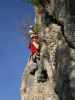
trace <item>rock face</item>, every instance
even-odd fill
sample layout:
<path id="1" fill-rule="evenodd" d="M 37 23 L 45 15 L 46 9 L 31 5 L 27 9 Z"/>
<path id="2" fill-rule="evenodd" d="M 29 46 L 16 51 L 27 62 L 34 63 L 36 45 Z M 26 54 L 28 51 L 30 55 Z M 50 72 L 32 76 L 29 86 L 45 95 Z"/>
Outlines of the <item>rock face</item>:
<path id="1" fill-rule="evenodd" d="M 26 66 L 27 70 L 26 68 L 23 76 L 21 88 L 21 92 L 22 100 L 59 100 L 59 99 L 56 93 L 54 87 L 55 89 L 55 81 L 53 77 L 54 77 L 55 71 L 55 64 L 54 66 L 55 62 L 55 53 L 57 46 L 57 40 L 56 40 L 59 33 L 60 35 L 60 27 L 55 24 L 53 24 L 51 25 L 52 29 L 49 33 L 49 36 L 47 38 L 46 45 L 47 45 L 46 49 L 48 49 L 50 57 L 49 55 L 50 62 L 46 57 L 42 57 L 43 53 L 42 55 L 42 50 L 41 48 L 41 52 L 40 54 L 42 58 L 41 58 L 43 62 L 44 68 L 46 69 L 48 77 L 48 80 L 46 82 L 42 82 L 38 83 L 36 77 L 37 79 L 38 71 L 35 73 L 35 76 L 31 76 L 28 71 L 29 71 L 28 66 Z M 43 42 L 43 49 L 45 45 Z M 47 55 L 47 53 L 44 54 Z M 53 36 L 54 33 L 54 38 Z"/>
<path id="2" fill-rule="evenodd" d="M 59 89 L 56 89 L 60 92 L 58 93 L 61 99 L 64 100 L 75 100 L 75 95 L 74 97 L 75 93 L 75 84 L 74 86 L 75 80 L 75 73 L 74 75 L 75 67 L 75 59 L 74 61 L 75 53 L 75 16 L 74 18 L 75 14 L 75 10 L 74 12 L 75 8 L 74 3 L 75 1 L 73 0 L 69 1 L 71 0 L 56 0 L 58 3 L 56 6 L 58 6 L 57 8 L 60 10 L 58 10 L 59 12 L 56 11 L 57 15 L 61 15 L 63 17 L 64 21 L 64 32 L 63 37 L 65 40 L 65 43 L 63 45 L 64 46 L 60 45 L 57 49 L 58 50 L 57 53 L 59 56 L 57 56 L 57 60 L 58 58 L 57 63 L 58 61 L 57 66 L 60 65 L 57 69 L 60 69 L 58 73 L 59 73 L 58 78 L 59 76 L 57 83 L 60 84 L 59 87 Z M 66 43 L 67 43 L 67 47 L 65 49 L 65 44 Z M 62 4 L 62 6 L 59 7 L 59 1 L 61 6 Z M 60 51 L 62 50 L 63 54 L 63 56 Z M 62 46 L 62 49 L 58 49 L 61 47 Z M 60 59 L 62 62 L 63 63 L 60 63 Z M 63 71 L 63 72 L 61 71 L 62 69 Z M 63 11 L 63 16 L 62 14 Z M 61 11 L 62 9 L 62 13 Z M 63 51 L 64 50 L 66 51 Z M 61 95 L 62 94 L 64 95 Z"/>
<path id="3" fill-rule="evenodd" d="M 45 34 L 40 35 L 39 39 L 40 39 L 43 45 L 42 48 L 46 48 L 45 52 L 43 54 L 42 51 L 44 49 L 41 49 L 40 53 L 43 64 L 45 69 L 46 69 L 48 77 L 48 79 L 46 82 L 42 82 L 38 83 L 37 80 L 37 76 L 38 72 L 36 70 L 35 76 L 31 76 L 29 73 L 29 70 L 28 63 L 23 74 L 23 76 L 21 84 L 21 100 L 75 100 L 75 33 L 74 35 L 75 29 L 75 19 L 74 15 L 75 15 L 73 12 L 75 11 L 73 9 L 75 9 L 73 4 L 75 4 L 74 1 L 74 0 L 45 0 L 42 2 L 49 1 L 48 3 L 45 3 L 44 8 L 44 12 L 41 14 L 38 13 L 39 8 L 36 5 L 35 8 L 35 15 L 36 19 L 35 23 L 38 23 L 41 28 L 41 29 L 40 33 L 47 33 Z M 58 20 L 62 20 L 63 18 L 64 26 L 64 33 L 61 29 L 61 26 L 58 25 L 54 23 L 55 24 L 51 24 L 47 26 L 46 26 L 44 22 L 45 21 L 44 16 L 45 16 L 45 12 L 46 10 L 49 14 L 50 15 L 55 15 Z M 49 29 L 45 32 L 46 28 L 48 28 Z M 44 39 L 45 41 L 41 40 Z M 48 56 L 47 54 L 48 51 Z M 72 8 L 71 7 L 72 5 Z"/>

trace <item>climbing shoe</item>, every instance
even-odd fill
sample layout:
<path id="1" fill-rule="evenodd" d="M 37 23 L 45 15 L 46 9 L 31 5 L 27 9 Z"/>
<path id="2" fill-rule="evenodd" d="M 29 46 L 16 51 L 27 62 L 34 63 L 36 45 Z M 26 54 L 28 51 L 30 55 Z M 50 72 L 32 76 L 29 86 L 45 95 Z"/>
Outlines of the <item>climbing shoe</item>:
<path id="1" fill-rule="evenodd" d="M 35 75 L 35 71 L 36 72 L 38 68 L 36 64 L 36 67 L 34 67 L 30 70 L 30 74 L 33 75 Z"/>
<path id="2" fill-rule="evenodd" d="M 35 75 L 35 73 L 36 69 L 34 69 L 31 71 L 30 72 L 31 75 Z"/>

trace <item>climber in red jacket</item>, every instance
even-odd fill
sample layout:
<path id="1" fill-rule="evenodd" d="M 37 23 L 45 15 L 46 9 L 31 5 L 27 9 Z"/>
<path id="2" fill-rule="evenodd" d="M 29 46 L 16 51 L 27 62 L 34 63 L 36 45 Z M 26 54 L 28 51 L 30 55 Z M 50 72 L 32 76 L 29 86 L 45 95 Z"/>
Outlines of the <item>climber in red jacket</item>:
<path id="1" fill-rule="evenodd" d="M 39 54 L 40 48 L 39 46 L 38 35 L 34 33 L 33 33 L 29 36 L 31 37 L 31 41 L 29 45 L 29 49 L 31 50 L 31 56 L 34 62 L 37 62 L 36 59 L 39 58 Z"/>
<path id="2" fill-rule="evenodd" d="M 29 64 L 30 68 L 29 66 L 30 70 L 30 74 L 34 75 L 36 70 L 37 70 L 38 66 L 38 62 L 40 58 L 39 54 L 40 50 L 38 38 L 38 34 L 36 34 L 33 30 L 29 30 L 29 33 L 31 38 L 31 42 L 29 44 L 29 46 L 28 46 L 31 52 L 30 61 L 29 59 Z"/>

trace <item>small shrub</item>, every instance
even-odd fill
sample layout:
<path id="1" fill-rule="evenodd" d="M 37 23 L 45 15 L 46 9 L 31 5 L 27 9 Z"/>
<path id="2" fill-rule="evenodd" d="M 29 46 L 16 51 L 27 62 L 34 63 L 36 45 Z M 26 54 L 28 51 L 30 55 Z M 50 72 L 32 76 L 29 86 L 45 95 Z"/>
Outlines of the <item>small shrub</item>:
<path id="1" fill-rule="evenodd" d="M 35 32 L 40 32 L 41 29 L 39 25 L 37 24 L 35 24 L 34 29 Z"/>
<path id="2" fill-rule="evenodd" d="M 40 0 L 33 0 L 34 6 L 35 4 L 38 8 L 40 5 Z"/>

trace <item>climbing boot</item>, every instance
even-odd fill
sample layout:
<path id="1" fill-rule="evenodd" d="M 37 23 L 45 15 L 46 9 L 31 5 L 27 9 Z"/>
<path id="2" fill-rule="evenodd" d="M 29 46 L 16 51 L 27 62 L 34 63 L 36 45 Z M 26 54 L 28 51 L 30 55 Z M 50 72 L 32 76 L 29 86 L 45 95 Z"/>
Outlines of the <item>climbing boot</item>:
<path id="1" fill-rule="evenodd" d="M 30 70 L 30 74 L 32 75 L 35 75 L 35 73 L 37 70 L 38 68 L 36 63 L 36 67 L 32 66 L 34 67 Z"/>
<path id="2" fill-rule="evenodd" d="M 30 72 L 31 75 L 35 75 L 35 73 L 36 69 L 34 69 L 31 71 Z"/>

